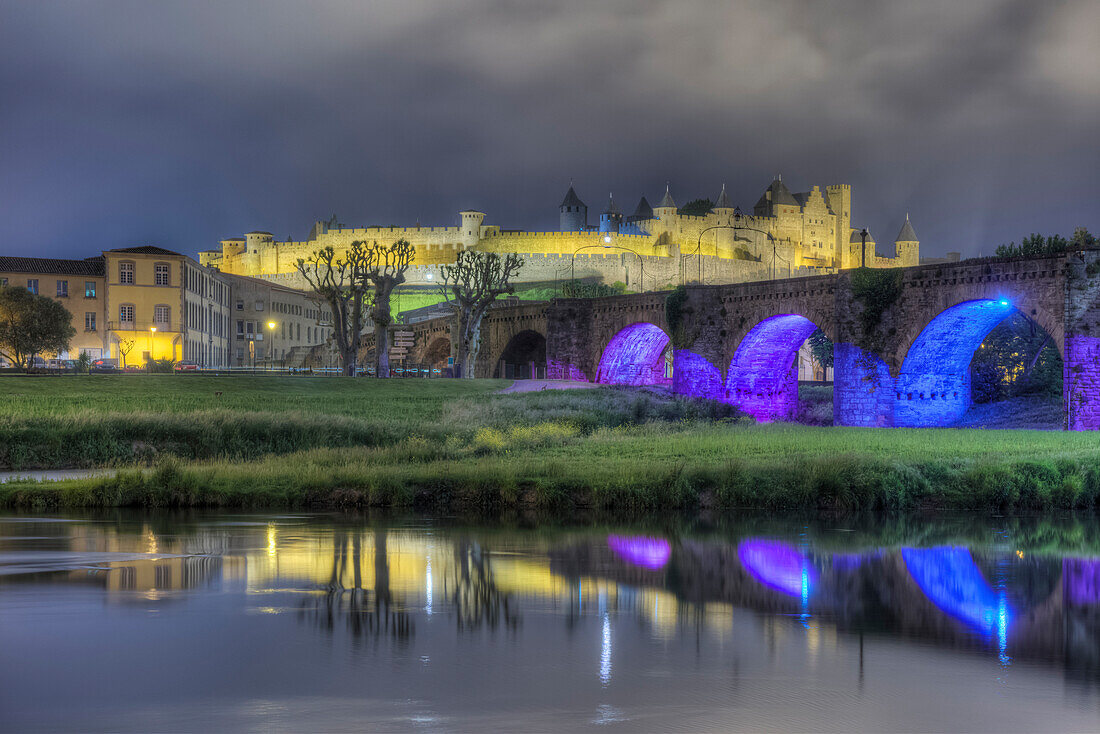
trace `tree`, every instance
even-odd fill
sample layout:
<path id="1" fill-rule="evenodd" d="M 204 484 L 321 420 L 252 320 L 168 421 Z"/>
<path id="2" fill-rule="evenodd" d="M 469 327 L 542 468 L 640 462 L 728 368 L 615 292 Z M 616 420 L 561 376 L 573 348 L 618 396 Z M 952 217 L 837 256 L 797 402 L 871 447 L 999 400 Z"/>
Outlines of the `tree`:
<path id="1" fill-rule="evenodd" d="M 389 377 L 389 327 L 393 322 L 391 310 L 391 296 L 395 287 L 405 282 L 405 273 L 412 262 L 415 252 L 414 247 L 406 240 L 400 239 L 388 246 L 382 246 L 376 241 L 366 247 L 367 261 L 364 273 L 366 279 L 373 286 L 372 303 L 370 316 L 375 328 L 375 363 L 377 377 Z"/>
<path id="2" fill-rule="evenodd" d="M 833 344 L 819 327 L 808 339 L 813 359 L 824 370 L 833 367 Z"/>
<path id="3" fill-rule="evenodd" d="M 714 202 L 708 198 L 704 199 L 694 199 L 678 209 L 678 215 L 706 216 L 714 207 Z"/>
<path id="4" fill-rule="evenodd" d="M 1057 255 L 1071 248 L 1071 243 L 1060 235 L 1052 235 L 1045 237 L 1036 233 L 1024 238 L 1018 246 L 1015 242 L 998 246 L 994 254 L 999 257 L 1033 257 Z"/>
<path id="5" fill-rule="evenodd" d="M 976 404 L 1028 395 L 1052 397 L 1060 396 L 1063 388 L 1063 365 L 1058 350 L 1049 334 L 1022 313 L 1014 313 L 999 324 L 988 334 L 974 354 L 971 363 L 972 398 Z"/>
<path id="6" fill-rule="evenodd" d="M 309 285 L 331 307 L 333 319 L 333 334 L 340 356 L 343 371 L 346 376 L 355 376 L 364 321 L 365 309 L 369 310 L 368 295 L 371 284 L 367 277 L 370 256 L 366 244 L 357 240 L 339 257 L 334 248 L 329 246 L 315 252 L 307 258 L 297 260 L 297 268 Z"/>
<path id="7" fill-rule="evenodd" d="M 459 253 L 455 264 L 440 267 L 441 282 L 440 286 L 444 297 L 453 303 L 458 334 L 456 362 L 461 368 L 463 377 L 472 378 L 480 345 L 480 327 L 485 312 L 500 295 L 514 292 L 515 288 L 511 281 L 523 265 L 523 261 L 517 254 L 508 254 L 503 257 L 498 254 L 466 250 Z"/>
<path id="8" fill-rule="evenodd" d="M 133 349 L 135 345 L 135 339 L 119 338 L 118 341 L 118 348 L 122 363 L 122 368 L 125 369 L 126 365 L 126 359 L 128 355 Z"/>
<path id="9" fill-rule="evenodd" d="M 14 287 L 2 287 L 0 291 L 0 353 L 19 368 L 29 369 L 35 356 L 41 353 L 59 353 L 68 350 L 70 341 L 76 333 L 71 324 L 72 315 L 59 303 L 49 298 L 31 293 L 26 289 Z"/>

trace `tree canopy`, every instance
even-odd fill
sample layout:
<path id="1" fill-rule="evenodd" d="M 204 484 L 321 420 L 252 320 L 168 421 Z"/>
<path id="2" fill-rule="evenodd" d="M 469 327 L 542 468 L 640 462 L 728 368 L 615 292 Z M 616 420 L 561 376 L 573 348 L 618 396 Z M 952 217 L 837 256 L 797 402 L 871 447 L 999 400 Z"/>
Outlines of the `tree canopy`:
<path id="1" fill-rule="evenodd" d="M 708 198 L 696 199 L 687 203 L 678 209 L 678 214 L 685 215 L 704 216 L 710 212 L 714 206 L 714 202 Z"/>
<path id="2" fill-rule="evenodd" d="M 1070 240 L 1058 234 L 1045 236 L 1034 232 L 1021 240 L 1020 244 L 1013 243 L 999 245 L 994 253 L 999 257 L 1029 257 L 1057 255 L 1069 250 L 1093 247 L 1097 246 L 1097 238 L 1089 232 L 1088 228 L 1078 227 Z"/>
<path id="3" fill-rule="evenodd" d="M 18 367 L 25 369 L 30 367 L 34 356 L 40 354 L 59 353 L 67 350 L 71 340 L 76 333 L 71 324 L 71 314 L 63 305 L 49 298 L 31 293 L 26 289 L 15 287 L 0 287 L 0 353 Z"/>

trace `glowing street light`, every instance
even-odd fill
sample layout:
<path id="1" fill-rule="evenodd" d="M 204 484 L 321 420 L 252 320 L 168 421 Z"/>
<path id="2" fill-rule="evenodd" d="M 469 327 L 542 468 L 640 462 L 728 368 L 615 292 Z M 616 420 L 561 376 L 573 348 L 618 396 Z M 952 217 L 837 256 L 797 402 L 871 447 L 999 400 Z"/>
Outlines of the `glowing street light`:
<path id="1" fill-rule="evenodd" d="M 273 357 L 274 353 L 273 344 L 268 344 L 268 368 L 269 370 L 273 368 Z M 274 336 L 274 331 L 277 324 L 273 321 L 267 322 L 267 327 L 271 333 L 272 341 Z"/>
<path id="2" fill-rule="evenodd" d="M 154 359 L 153 346 L 153 336 L 157 330 L 157 326 L 150 326 L 149 352 L 149 356 L 150 360 Z"/>

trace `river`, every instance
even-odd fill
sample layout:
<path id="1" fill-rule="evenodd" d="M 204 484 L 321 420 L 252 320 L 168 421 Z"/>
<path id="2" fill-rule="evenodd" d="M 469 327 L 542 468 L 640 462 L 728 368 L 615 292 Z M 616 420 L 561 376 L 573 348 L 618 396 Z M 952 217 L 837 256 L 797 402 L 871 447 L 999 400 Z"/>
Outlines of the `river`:
<path id="1" fill-rule="evenodd" d="M 1037 519 L 881 518 L 803 522 L 749 517 L 733 520 L 666 520 L 650 525 L 545 524 L 526 518 L 482 524 L 442 518 L 381 518 L 325 514 L 107 513 L 0 516 L 0 729 L 8 731 L 553 731 L 609 728 L 628 731 L 955 731 L 1096 730 L 1100 725 L 1100 531 L 1094 518 Z"/>

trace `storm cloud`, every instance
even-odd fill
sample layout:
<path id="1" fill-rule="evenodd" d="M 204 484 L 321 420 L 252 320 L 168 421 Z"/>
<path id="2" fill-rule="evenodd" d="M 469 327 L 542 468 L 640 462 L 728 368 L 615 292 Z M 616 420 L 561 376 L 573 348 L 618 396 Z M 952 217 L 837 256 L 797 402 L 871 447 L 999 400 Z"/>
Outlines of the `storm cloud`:
<path id="1" fill-rule="evenodd" d="M 917 3 L 675 0 L 526 1 L 186 2 L 0 2 L 0 253 L 84 257 L 101 249 L 150 243 L 193 254 L 251 229 L 303 238 L 314 220 L 336 213 L 346 224 L 454 224 L 457 210 L 472 206 L 505 228 L 555 229 L 558 205 L 571 178 L 592 210 L 600 211 L 610 191 L 628 209 L 645 193 L 653 202 L 669 181 L 677 201 L 716 195 L 723 182 L 741 207 L 750 208 L 776 172 L 795 190 L 842 181 L 853 185 L 854 224 L 869 227 L 885 252 L 909 211 L 926 254 L 978 254 L 1033 231 L 1069 233 L 1077 225 L 1100 229 L 1096 216 L 1100 192 L 1100 81 L 1100 3 L 1020 0 L 927 0 Z"/>

